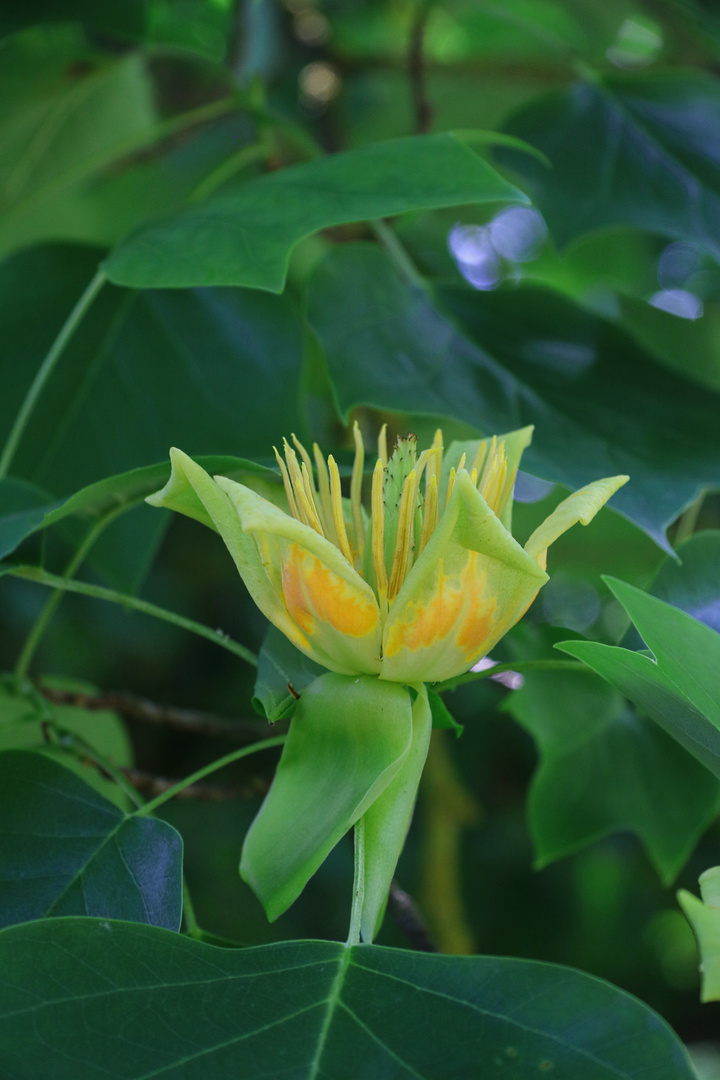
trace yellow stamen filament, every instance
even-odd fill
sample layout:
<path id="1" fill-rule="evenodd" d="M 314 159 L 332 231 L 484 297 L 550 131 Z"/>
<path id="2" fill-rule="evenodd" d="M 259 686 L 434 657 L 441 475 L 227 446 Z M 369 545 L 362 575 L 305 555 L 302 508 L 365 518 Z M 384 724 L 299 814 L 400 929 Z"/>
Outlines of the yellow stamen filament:
<path id="1" fill-rule="evenodd" d="M 416 497 L 416 473 L 414 469 L 405 477 L 398 510 L 398 521 L 396 538 L 388 585 L 388 601 L 392 602 L 396 596 L 402 584 L 411 565 Z"/>
<path id="2" fill-rule="evenodd" d="M 342 553 L 350 564 L 354 566 L 354 561 L 348 538 L 344 520 L 340 477 L 337 465 L 333 456 L 329 454 L 328 461 L 329 477 L 333 520 L 338 538 L 338 545 Z"/>
<path id="3" fill-rule="evenodd" d="M 517 474 L 517 466 L 510 471 L 502 491 L 498 500 L 496 511 L 497 516 L 500 517 L 503 513 L 508 500 L 513 490 Z"/>
<path id="4" fill-rule="evenodd" d="M 474 486 L 477 487 L 477 481 L 478 473 L 477 468 L 472 468 L 470 475 L 471 481 Z"/>
<path id="5" fill-rule="evenodd" d="M 313 443 L 313 447 L 318 481 L 320 508 L 325 534 L 334 544 L 338 546 L 332 511 L 332 506 L 327 466 L 324 458 L 317 443 Z"/>
<path id="6" fill-rule="evenodd" d="M 492 510 L 496 512 L 500 496 L 504 488 L 507 474 L 507 464 L 504 458 L 496 457 L 490 475 L 484 489 L 481 493 Z"/>
<path id="7" fill-rule="evenodd" d="M 424 549 L 437 524 L 438 518 L 438 486 L 436 476 L 432 473 L 426 487 L 425 500 L 423 511 L 423 521 L 418 554 L 419 555 Z"/>
<path id="8" fill-rule="evenodd" d="M 289 445 L 285 439 L 284 441 L 285 458 L 290 478 L 296 501 L 298 513 L 298 519 L 305 524 L 310 524 L 309 516 L 306 510 L 307 498 L 305 492 L 301 473 L 296 454 Z"/>
<path id="9" fill-rule="evenodd" d="M 480 478 L 478 482 L 478 489 L 481 493 L 484 491 L 496 457 L 500 449 L 497 444 L 497 437 L 493 436 L 489 447 L 489 451 L 484 460 L 484 466 L 480 474 Z M 504 454 L 504 442 L 500 445 Z"/>
<path id="10" fill-rule="evenodd" d="M 478 475 L 480 474 L 484 464 L 487 452 L 487 440 L 482 440 L 479 444 L 471 469 L 477 471 Z"/>
<path id="11" fill-rule="evenodd" d="M 384 553 L 384 518 L 383 487 L 384 467 L 382 458 L 378 458 L 372 477 L 371 512 L 371 547 L 378 597 L 382 606 L 387 599 L 388 581 Z"/>
<path id="12" fill-rule="evenodd" d="M 383 468 L 387 466 L 388 461 L 387 440 L 387 423 L 384 423 L 381 428 L 378 438 L 378 456 L 383 466 Z"/>
<path id="13" fill-rule="evenodd" d="M 358 423 L 354 422 L 353 433 L 355 448 L 355 460 L 353 466 L 351 481 L 351 505 L 354 529 L 355 549 L 361 561 L 365 542 L 365 537 L 361 503 L 362 493 L 362 483 L 364 463 L 364 447 Z"/>
<path id="14" fill-rule="evenodd" d="M 307 470 L 309 478 L 314 502 L 317 501 L 318 493 L 315 487 L 313 479 L 313 469 L 311 460 L 305 448 L 293 433 L 292 438 L 296 448 L 300 454 L 303 462 Z"/>
<path id="15" fill-rule="evenodd" d="M 324 532 L 317 508 L 314 496 L 311 478 L 305 463 L 303 463 L 301 475 L 302 485 L 302 490 L 297 492 L 298 502 L 302 502 L 303 510 L 308 520 L 308 524 L 320 534 L 324 536 Z"/>
<path id="16" fill-rule="evenodd" d="M 282 459 L 276 447 L 273 447 L 275 454 L 280 469 L 284 487 L 291 514 L 296 520 L 300 520 L 300 516 L 298 512 L 289 475 L 285 463 Z"/>
<path id="17" fill-rule="evenodd" d="M 446 507 L 447 507 L 453 492 L 456 475 L 456 471 L 454 467 L 451 467 L 448 481 L 448 485 L 446 497 Z"/>
<path id="18" fill-rule="evenodd" d="M 439 489 L 442 470 L 443 448 L 443 438 L 441 429 L 439 427 L 435 432 L 431 449 L 435 451 L 434 457 L 428 463 L 426 473 L 426 493 L 429 488 L 433 475 Z"/>

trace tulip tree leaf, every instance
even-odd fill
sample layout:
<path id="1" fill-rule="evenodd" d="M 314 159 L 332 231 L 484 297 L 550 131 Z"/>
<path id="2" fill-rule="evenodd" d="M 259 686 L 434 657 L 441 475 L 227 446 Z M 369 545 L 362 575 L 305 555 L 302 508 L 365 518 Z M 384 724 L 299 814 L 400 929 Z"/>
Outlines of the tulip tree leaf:
<path id="1" fill-rule="evenodd" d="M 523 459 L 526 470 L 575 489 L 598 477 L 629 473 L 631 481 L 613 497 L 612 505 L 669 551 L 664 529 L 704 486 L 716 485 L 720 469 L 720 396 L 654 363 L 624 332 L 553 293 L 529 286 L 493 293 L 448 288 L 425 293 L 404 282 L 382 251 L 371 245 L 355 244 L 336 248 L 319 263 L 309 284 L 309 317 L 323 348 L 342 416 L 360 405 L 415 414 L 458 418 L 487 434 L 535 424 L 534 439 Z"/>
<path id="2" fill-rule="evenodd" d="M 293 711 L 298 695 L 314 680 L 325 673 L 325 669 L 301 652 L 275 627 L 271 625 L 259 653 L 257 677 L 254 688 L 253 705 L 258 712 L 272 722 L 285 718 Z"/>
<path id="3" fill-rule="evenodd" d="M 137 293 L 105 288 L 90 309 L 34 410 L 12 465 L 13 474 L 56 496 L 67 496 L 105 477 L 167 459 L 169 446 L 179 445 L 191 453 L 270 455 L 273 443 L 292 430 L 304 434 L 297 406 L 303 350 L 302 329 L 289 301 L 249 291 L 223 290 L 186 293 Z M 0 330 L 4 342 L 3 392 L 0 396 L 0 430 L 9 431 L 32 379 L 52 341 L 95 270 L 98 253 L 82 248 L 42 247 L 13 256 L 0 267 Z M 144 508 L 116 522 L 94 553 L 94 561 L 121 587 L 136 587 L 143 568 L 140 553 L 151 553 L 166 524 L 166 517 Z"/>
<path id="4" fill-rule="evenodd" d="M 659 599 L 686 613 L 720 634 L 720 576 L 717 571 L 720 564 L 720 531 L 704 530 L 695 534 L 676 548 L 678 559 L 668 558 L 660 568 L 648 592 Z"/>
<path id="5" fill-rule="evenodd" d="M 112 1080 L 138 1080 L 158 1073 L 170 1080 L 269 1080 L 281 1072 L 298 1080 L 338 1077 L 359 1080 L 370 1075 L 428 1080 L 485 1080 L 489 1075 L 548 1075 L 565 1080 L 694 1080 L 686 1050 L 663 1019 L 637 999 L 597 978 L 567 968 L 519 959 L 430 955 L 370 946 L 348 948 L 335 942 L 297 941 L 241 950 L 224 950 L 154 928 L 96 919 L 62 919 L 4 930 L 0 936 L 0 1070 L 5 1076 L 53 1076 L 53 1080 L 73 1080 L 96 1072 Z"/>
<path id="6" fill-rule="evenodd" d="M 290 254 L 299 240 L 326 227 L 400 214 L 408 211 L 496 201 L 525 202 L 527 198 L 451 132 L 405 138 L 366 146 L 273 172 L 215 194 L 202 203 L 140 228 L 115 249 L 102 268 L 114 283 L 141 288 L 235 285 L 278 292 L 283 291 Z"/>
<path id="7" fill-rule="evenodd" d="M 2 254 L 34 242 L 67 236 L 69 223 L 66 199 L 129 149 L 148 140 L 155 128 L 156 114 L 151 84 L 142 55 L 134 52 L 113 60 L 88 50 L 87 42 L 72 27 L 46 29 L 44 35 L 22 34 L 5 42 L 0 70 L 0 97 L 4 103 L 0 126 L 0 250 Z"/>
<path id="8" fill-rule="evenodd" d="M 638 632 L 654 654 L 654 659 L 637 652 L 592 642 L 565 642 L 556 646 L 583 661 L 610 682 L 660 725 L 718 777 L 720 777 L 720 634 L 682 611 L 625 583 L 607 578 L 608 585 L 634 621 Z"/>
<path id="9" fill-rule="evenodd" d="M 65 500 L 48 502 L 48 497 L 24 482 L 11 479 L 0 482 L 0 559 L 9 554 L 28 536 L 57 524 L 72 516 L 91 523 L 124 503 L 129 509 L 163 486 L 170 472 L 170 463 L 166 460 L 157 464 L 131 470 L 89 485 Z M 267 483 L 279 483 L 279 477 L 275 471 L 243 458 L 213 455 L 200 456 L 196 459 L 211 475 L 222 474 L 247 484 L 260 481 Z M 31 504 L 29 509 L 12 510 L 18 502 Z"/>
<path id="10" fill-rule="evenodd" d="M 720 166 L 714 152 L 715 136 L 720 119 L 720 82 L 708 73 L 700 71 L 677 71 L 667 74 L 616 75 L 593 84 L 581 83 L 541 97 L 516 113 L 506 130 L 540 149 L 553 164 L 550 170 L 533 158 L 502 149 L 497 156 L 512 164 L 541 209 L 556 240 L 562 245 L 585 232 L 619 224 L 635 225 L 669 237 L 695 241 L 720 259 Z"/>
<path id="11" fill-rule="evenodd" d="M 0 862 L 4 870 L 0 884 L 0 925 L 53 916 L 85 914 L 143 922 L 177 930 L 180 924 L 182 887 L 182 839 L 172 827 L 160 820 L 126 816 L 71 772 L 40 754 L 10 750 L 0 753 L 0 814 L 3 824 L 0 840 Z"/>
<path id="12" fill-rule="evenodd" d="M 679 902 L 694 931 L 701 955 L 702 991 L 701 996 L 703 1002 L 720 1000 L 720 867 L 714 867 L 701 874 L 700 883 L 702 900 L 682 889 L 678 895 Z"/>
<path id="13" fill-rule="evenodd" d="M 627 707 L 617 693 L 589 672 L 548 672 L 526 673 L 524 685 L 507 698 L 506 708 L 536 739 L 541 758 L 530 789 L 527 812 L 538 865 L 543 866 L 610 833 L 629 829 L 640 839 L 664 883 L 671 883 L 694 849 L 698 839 L 717 812 L 720 786 L 691 756 L 680 751 L 672 739 Z"/>

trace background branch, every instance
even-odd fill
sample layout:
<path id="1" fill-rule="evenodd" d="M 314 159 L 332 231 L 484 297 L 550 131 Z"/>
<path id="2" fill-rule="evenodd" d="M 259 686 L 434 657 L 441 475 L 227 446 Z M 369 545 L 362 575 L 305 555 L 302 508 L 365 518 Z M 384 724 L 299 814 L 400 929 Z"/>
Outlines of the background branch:
<path id="1" fill-rule="evenodd" d="M 37 682 L 37 688 L 44 698 L 55 704 L 72 706 L 90 711 L 114 711 L 125 718 L 153 725 L 170 726 L 190 733 L 208 737 L 219 737 L 243 743 L 250 743 L 266 738 L 268 734 L 268 723 L 260 719 L 249 718 L 227 719 L 203 712 L 156 704 L 144 698 L 119 693 L 91 694 L 54 689 Z M 284 730 L 282 726 L 272 728 L 280 733 Z"/>

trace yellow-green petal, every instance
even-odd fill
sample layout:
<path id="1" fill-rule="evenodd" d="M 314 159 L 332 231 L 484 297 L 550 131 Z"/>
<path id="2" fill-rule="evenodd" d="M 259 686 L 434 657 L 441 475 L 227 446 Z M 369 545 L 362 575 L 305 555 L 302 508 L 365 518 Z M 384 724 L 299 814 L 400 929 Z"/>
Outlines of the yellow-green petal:
<path id="1" fill-rule="evenodd" d="M 580 489 L 561 502 L 549 516 L 533 533 L 525 545 L 525 551 L 535 560 L 544 562 L 544 554 L 549 546 L 573 525 L 579 522 L 585 525 L 589 524 L 598 512 L 618 489 L 628 481 L 629 477 L 624 474 L 596 481 Z"/>
<path id="2" fill-rule="evenodd" d="M 412 683 L 450 678 L 462 672 L 487 653 L 506 632 L 520 618 L 548 577 L 516 542 L 478 492 L 465 470 L 458 472 L 453 495 L 433 535 L 407 577 L 391 609 L 384 627 L 381 678 Z"/>
<path id="3" fill-rule="evenodd" d="M 327 666 L 325 658 L 315 653 L 287 612 L 282 596 L 273 585 L 266 572 L 254 539 L 243 530 L 237 511 L 220 485 L 186 454 L 174 447 L 170 452 L 172 470 L 170 479 L 163 490 L 147 499 L 153 505 L 177 510 L 215 529 L 221 536 L 252 598 L 265 615 L 299 648 L 316 661 Z"/>
<path id="4" fill-rule="evenodd" d="M 507 464 L 508 476 L 519 467 L 523 452 L 531 443 L 535 426 L 531 425 L 497 436 L 498 444 L 503 442 Z M 482 442 L 490 443 L 490 439 L 477 439 L 475 440 L 455 441 L 451 443 L 443 458 L 443 497 L 447 487 L 447 480 L 451 466 L 457 468 L 463 453 L 465 453 L 467 463 L 472 463 Z M 510 532 L 511 524 L 513 499 L 509 497 L 501 514 L 500 519 L 505 528 Z"/>
<path id="5" fill-rule="evenodd" d="M 218 476 L 217 483 L 229 497 L 246 533 L 255 538 L 267 575 L 285 610 L 306 643 L 297 646 L 328 668 L 341 674 L 378 674 L 380 667 L 380 611 L 373 591 L 349 563 L 335 545 L 310 527 L 284 513 L 242 485 Z M 283 632 L 287 632 L 256 598 L 259 607 Z"/>

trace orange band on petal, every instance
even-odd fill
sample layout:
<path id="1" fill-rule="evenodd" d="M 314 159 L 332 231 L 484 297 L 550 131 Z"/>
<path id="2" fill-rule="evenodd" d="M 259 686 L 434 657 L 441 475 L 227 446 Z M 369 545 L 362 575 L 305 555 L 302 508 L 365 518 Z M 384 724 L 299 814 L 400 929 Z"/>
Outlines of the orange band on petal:
<path id="1" fill-rule="evenodd" d="M 477 572 L 478 552 L 471 552 L 467 567 L 464 572 L 464 590 L 467 606 L 465 615 L 458 630 L 456 641 L 458 646 L 466 655 L 470 663 L 482 651 L 483 643 L 488 641 L 498 621 L 496 613 L 496 599 L 486 596 L 486 574 Z"/>
<path id="2" fill-rule="evenodd" d="M 314 633 L 317 623 L 327 624 L 339 633 L 353 637 L 363 637 L 375 630 L 379 621 L 379 609 L 373 599 L 360 593 L 311 553 L 294 542 L 290 547 L 288 556 L 283 562 L 283 591 L 289 613 L 309 637 Z"/>
<path id="3" fill-rule="evenodd" d="M 446 638 L 452 631 L 462 611 L 465 600 L 463 582 L 456 574 L 450 577 L 443 574 L 442 561 L 439 562 L 434 593 L 427 604 L 408 603 L 405 620 L 398 619 L 391 624 L 384 650 L 385 657 L 394 657 L 404 648 L 412 652 L 433 645 L 437 640 Z"/>

